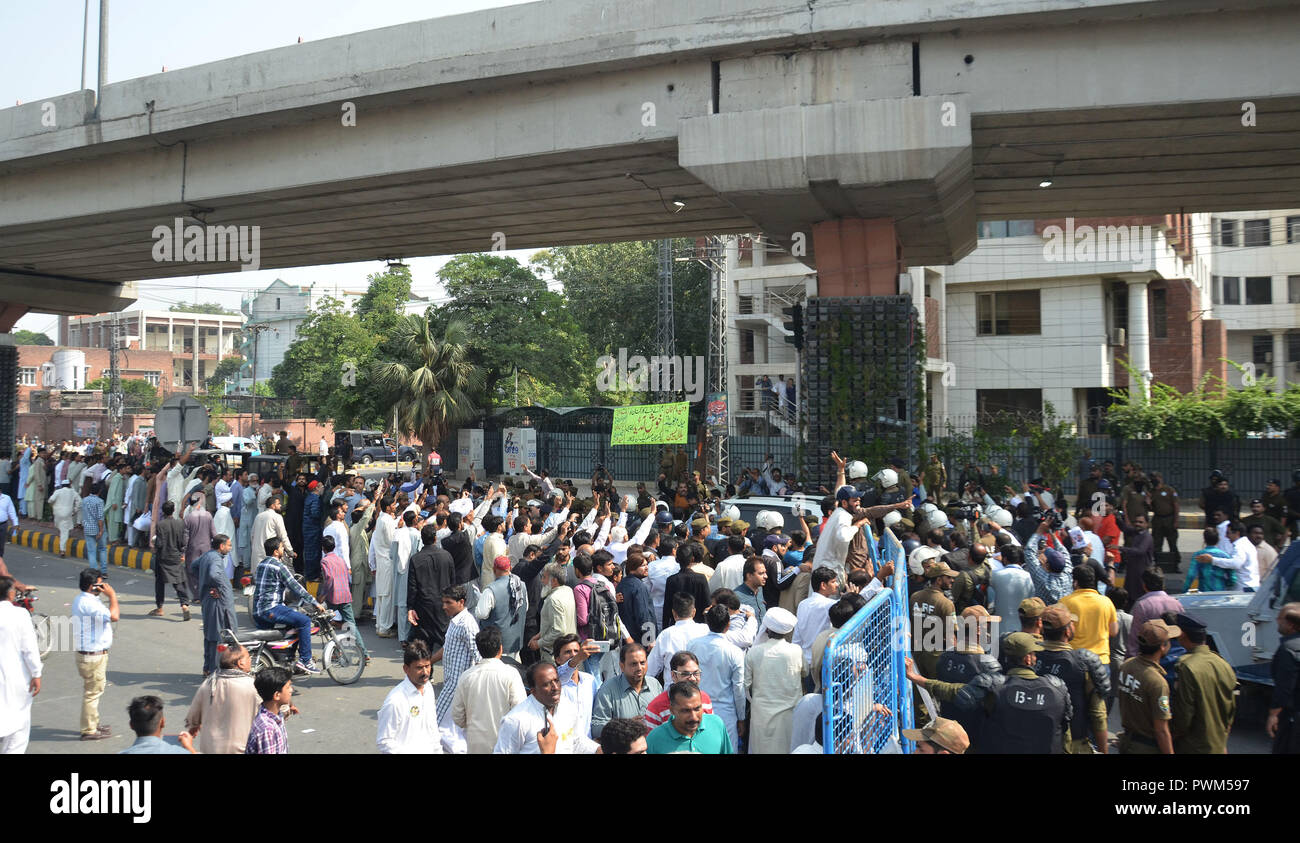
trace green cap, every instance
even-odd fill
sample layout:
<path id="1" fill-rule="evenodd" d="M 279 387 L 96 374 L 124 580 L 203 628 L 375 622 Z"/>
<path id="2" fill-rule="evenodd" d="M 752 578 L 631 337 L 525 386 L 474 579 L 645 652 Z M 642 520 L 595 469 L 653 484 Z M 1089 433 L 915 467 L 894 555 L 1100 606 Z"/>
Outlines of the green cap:
<path id="1" fill-rule="evenodd" d="M 1008 635 L 1001 641 L 1001 649 L 1003 653 L 1013 660 L 1017 661 L 1024 658 L 1024 656 L 1044 649 L 1042 643 L 1027 633 L 1021 632 L 1016 632 Z"/>

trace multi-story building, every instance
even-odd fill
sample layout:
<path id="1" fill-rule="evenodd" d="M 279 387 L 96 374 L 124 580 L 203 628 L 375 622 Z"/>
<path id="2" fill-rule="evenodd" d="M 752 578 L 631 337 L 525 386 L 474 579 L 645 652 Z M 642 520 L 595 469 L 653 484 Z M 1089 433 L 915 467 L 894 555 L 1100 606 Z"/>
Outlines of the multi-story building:
<path id="1" fill-rule="evenodd" d="M 1213 242 L 1212 279 L 1212 307 L 1214 316 L 1223 322 L 1227 331 L 1227 357 L 1243 366 L 1245 371 L 1230 366 L 1227 377 L 1232 386 L 1240 386 L 1244 374 L 1275 376 L 1278 388 L 1300 382 L 1300 210 L 1217 213 L 1210 219 L 1210 234 Z"/>
<path id="2" fill-rule="evenodd" d="M 25 346 L 18 346 L 18 404 L 20 412 L 26 412 L 33 392 L 48 390 L 82 390 L 89 383 L 99 378 L 109 376 L 110 350 L 97 348 L 63 348 L 55 346 Z M 173 386 L 173 357 L 169 352 L 129 349 L 119 354 L 120 377 L 125 380 L 143 380 L 156 387 L 162 396 L 177 390 Z"/>
<path id="3" fill-rule="evenodd" d="M 954 266 L 924 270 L 943 305 L 945 372 L 930 378 L 931 430 L 964 429 L 996 412 L 1041 413 L 1050 402 L 1058 418 L 1075 419 L 1081 432 L 1101 433 L 1101 419 L 1112 389 L 1131 387 L 1128 366 L 1145 378 L 1189 391 L 1208 373 L 1223 377 L 1226 370 L 1224 324 L 1213 318 L 1207 303 L 1210 278 L 1208 216 L 1182 216 L 983 222 L 978 247 Z"/>
<path id="4" fill-rule="evenodd" d="M 68 326 L 67 345 L 72 348 L 91 349 L 110 349 L 114 323 L 118 324 L 118 333 L 125 350 L 165 352 L 171 356 L 170 375 L 171 389 L 175 391 L 201 391 L 222 358 L 237 353 L 244 317 L 237 314 L 212 314 L 159 310 L 129 310 L 124 312 L 71 317 Z"/>
<path id="5" fill-rule="evenodd" d="M 250 389 L 253 377 L 260 381 L 270 378 L 275 367 L 283 360 L 288 349 L 297 338 L 299 328 L 326 296 L 338 298 L 351 308 L 365 292 L 323 288 L 315 286 L 293 286 L 277 278 L 265 289 L 246 296 L 240 306 L 250 328 L 240 352 L 249 363 L 241 373 L 240 388 Z M 428 299 L 414 296 L 402 308 L 403 314 L 422 314 L 431 303 Z"/>

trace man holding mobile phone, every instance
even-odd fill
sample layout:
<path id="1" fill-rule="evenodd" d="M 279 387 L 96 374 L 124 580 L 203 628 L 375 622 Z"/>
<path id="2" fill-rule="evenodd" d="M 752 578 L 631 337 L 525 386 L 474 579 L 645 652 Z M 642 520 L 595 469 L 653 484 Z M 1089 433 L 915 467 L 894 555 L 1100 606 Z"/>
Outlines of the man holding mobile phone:
<path id="1" fill-rule="evenodd" d="M 81 740 L 102 740 L 112 737 L 110 727 L 100 722 L 98 707 L 105 688 L 108 652 L 112 645 L 113 631 L 111 624 L 121 618 L 116 592 L 103 580 L 101 572 L 89 568 L 81 571 L 79 581 L 80 593 L 72 604 L 73 629 L 77 644 L 76 663 L 84 685 L 80 724 Z M 100 598 L 101 594 L 108 597 L 109 604 L 106 608 Z"/>

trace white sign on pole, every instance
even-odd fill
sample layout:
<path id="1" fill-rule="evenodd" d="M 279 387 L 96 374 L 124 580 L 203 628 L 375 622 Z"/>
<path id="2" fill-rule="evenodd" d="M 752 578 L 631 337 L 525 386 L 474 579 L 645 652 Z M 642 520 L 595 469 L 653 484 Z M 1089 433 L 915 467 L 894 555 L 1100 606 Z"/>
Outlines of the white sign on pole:
<path id="1" fill-rule="evenodd" d="M 525 427 L 517 429 L 520 441 L 522 465 L 535 472 L 537 468 L 537 432 L 535 428 Z"/>

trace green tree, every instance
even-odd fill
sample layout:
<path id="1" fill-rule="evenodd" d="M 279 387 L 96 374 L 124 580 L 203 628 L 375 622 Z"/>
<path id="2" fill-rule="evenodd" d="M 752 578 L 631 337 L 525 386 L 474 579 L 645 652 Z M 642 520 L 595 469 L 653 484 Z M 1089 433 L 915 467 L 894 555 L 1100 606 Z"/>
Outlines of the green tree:
<path id="1" fill-rule="evenodd" d="M 367 383 L 363 373 L 372 365 L 378 339 L 363 327 L 357 316 L 348 312 L 342 302 L 326 296 L 314 311 L 299 326 L 296 339 L 287 350 L 283 361 L 273 370 L 269 386 L 277 396 L 306 398 L 319 421 L 333 420 L 337 425 L 367 427 L 382 423 L 386 415 L 373 388 Z"/>
<path id="2" fill-rule="evenodd" d="M 545 270 L 561 284 L 572 311 L 596 356 L 616 353 L 618 348 L 627 348 L 630 354 L 654 355 L 658 321 L 658 241 L 635 241 L 619 243 L 559 247 L 533 255 L 533 264 Z M 709 314 L 709 268 L 696 258 L 696 241 L 680 237 L 673 241 L 674 324 L 678 355 L 706 355 Z"/>
<path id="3" fill-rule="evenodd" d="M 244 364 L 244 358 L 238 354 L 222 358 L 205 382 L 209 391 L 217 390 L 224 392 L 225 380 L 236 378 L 240 369 Z"/>
<path id="4" fill-rule="evenodd" d="M 253 391 L 253 394 L 260 397 L 276 397 L 275 393 L 269 383 L 263 380 L 255 383 Z"/>
<path id="5" fill-rule="evenodd" d="M 451 431 L 475 416 L 479 412 L 474 399 L 483 390 L 482 373 L 470 360 L 470 338 L 464 326 L 453 321 L 439 336 L 434 330 L 430 320 L 421 316 L 407 315 L 397 321 L 389 344 L 395 358 L 377 362 L 372 369 L 375 384 L 395 411 L 397 434 L 417 437 L 422 444 L 422 456 L 439 445 Z"/>
<path id="6" fill-rule="evenodd" d="M 553 400 L 562 394 L 589 394 L 597 371 L 585 337 L 563 296 L 548 289 L 544 281 L 512 257 L 492 254 L 457 255 L 438 272 L 452 301 L 431 310 L 432 329 L 436 333 L 449 332 L 451 324 L 460 323 L 465 331 L 468 359 L 483 371 L 483 393 L 475 397 L 477 403 L 513 403 L 515 370 L 519 371 L 521 390 L 527 380 L 537 401 Z"/>
<path id="7" fill-rule="evenodd" d="M 205 314 L 222 315 L 233 315 L 237 312 L 224 307 L 220 303 L 211 302 L 203 302 L 205 303 L 183 304 L 174 304 L 169 307 L 169 311 Z"/>
<path id="8" fill-rule="evenodd" d="M 402 316 L 405 305 L 411 298 L 412 280 L 409 267 L 402 265 L 390 265 L 384 272 L 370 274 L 367 278 L 367 290 L 355 304 L 354 311 L 364 328 L 379 337 L 386 337 Z"/>
<path id="9" fill-rule="evenodd" d="M 21 345 L 53 346 L 54 342 L 49 336 L 44 333 L 36 332 L 28 330 L 18 330 L 13 332 L 14 344 Z"/>
<path id="10" fill-rule="evenodd" d="M 160 404 L 158 389 L 143 379 L 122 379 L 121 383 L 124 399 L 124 409 L 128 412 L 136 411 L 145 412 L 153 412 Z M 107 395 L 110 391 L 110 379 L 106 377 L 101 377 L 86 383 L 86 389 L 98 389 Z"/>

